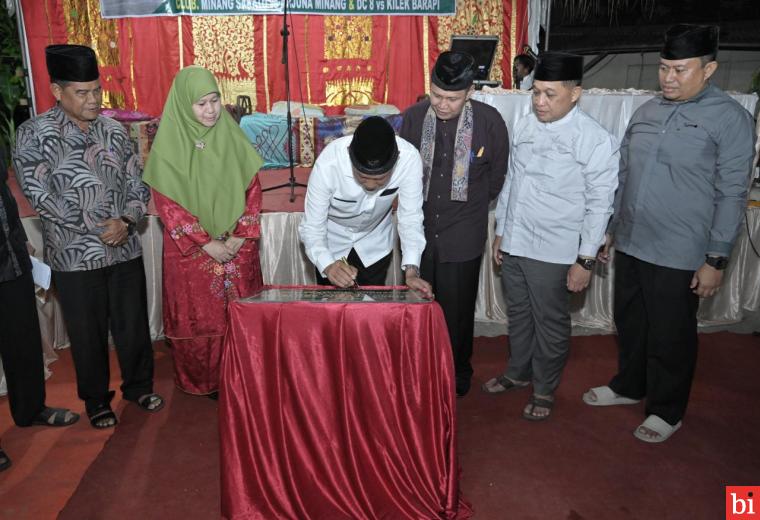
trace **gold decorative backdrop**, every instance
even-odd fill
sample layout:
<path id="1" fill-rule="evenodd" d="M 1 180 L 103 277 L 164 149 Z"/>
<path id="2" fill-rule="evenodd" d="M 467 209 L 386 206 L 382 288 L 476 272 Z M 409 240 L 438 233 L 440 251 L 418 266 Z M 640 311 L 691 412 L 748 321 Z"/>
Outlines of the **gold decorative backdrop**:
<path id="1" fill-rule="evenodd" d="M 373 67 L 373 37 L 375 26 L 373 17 L 365 16 L 325 16 L 323 30 L 324 38 L 323 65 L 322 72 L 325 76 L 324 90 L 325 94 L 325 105 L 333 106 L 375 103 L 374 94 L 376 83 Z"/>
<path id="2" fill-rule="evenodd" d="M 372 34 L 373 26 L 371 16 L 326 16 L 324 22 L 324 57 L 329 60 L 358 59 L 366 60 L 370 59 L 372 51 Z"/>
<path id="3" fill-rule="evenodd" d="M 63 0 L 63 9 L 68 43 L 88 46 L 94 49 L 101 67 L 118 67 L 120 63 L 119 36 L 116 20 L 102 19 L 100 15 L 100 5 L 99 0 Z M 125 107 L 125 98 L 123 93 L 109 89 L 107 85 L 115 79 L 105 70 L 103 90 L 103 105 L 110 108 Z"/>
<path id="4" fill-rule="evenodd" d="M 257 111 L 264 112 L 286 97 L 281 54 L 281 16 L 196 16 L 101 19 L 98 0 L 20 0 L 27 34 L 36 105 L 42 110 L 49 108 L 54 101 L 48 87 L 44 55 L 44 45 L 67 42 L 88 45 L 96 50 L 100 64 L 105 106 L 137 110 L 159 116 L 176 71 L 186 64 L 195 63 L 210 69 L 217 77 L 224 102 L 233 104 L 239 95 L 249 95 Z M 292 86 L 291 99 L 322 105 L 328 114 L 341 113 L 340 105 L 386 102 L 404 109 L 428 88 L 431 60 L 448 47 L 452 34 L 497 35 L 499 40 L 490 79 L 509 82 L 511 67 L 510 59 L 517 45 L 523 43 L 527 22 L 527 0 L 458 0 L 457 16 L 323 16 L 295 15 L 287 19 L 291 30 L 289 70 Z"/>
<path id="5" fill-rule="evenodd" d="M 257 105 L 254 58 L 254 20 L 252 16 L 216 16 L 200 17 L 192 17 L 192 33 L 195 59 L 194 63 L 202 66 L 213 72 L 217 78 L 224 103 L 235 104 L 238 95 L 250 96 L 253 106 Z"/>

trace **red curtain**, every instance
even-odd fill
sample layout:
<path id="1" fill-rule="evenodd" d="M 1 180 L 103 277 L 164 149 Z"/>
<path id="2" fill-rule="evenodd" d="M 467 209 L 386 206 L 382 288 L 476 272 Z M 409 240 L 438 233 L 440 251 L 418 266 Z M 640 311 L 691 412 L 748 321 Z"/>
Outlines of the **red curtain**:
<path id="1" fill-rule="evenodd" d="M 211 69 L 219 80 L 225 102 L 234 103 L 238 94 L 250 95 L 256 111 L 267 112 L 274 102 L 285 99 L 285 78 L 282 58 L 281 16 L 200 17 L 162 17 L 104 20 L 99 17 L 99 0 L 21 0 L 29 50 L 37 113 L 53 105 L 44 58 L 44 46 L 55 43 L 77 43 L 93 46 L 98 54 L 104 91 L 104 105 L 159 115 L 174 76 L 181 66 L 200 62 Z M 426 91 L 429 70 L 438 54 L 446 48 L 450 34 L 498 34 L 502 42 L 492 76 L 509 86 L 512 58 L 526 40 L 527 0 L 459 0 L 457 17 L 419 17 L 397 16 L 347 17 L 294 15 L 290 17 L 289 63 L 292 100 L 322 105 L 328 113 L 340 113 L 346 104 L 388 103 L 404 109 Z"/>

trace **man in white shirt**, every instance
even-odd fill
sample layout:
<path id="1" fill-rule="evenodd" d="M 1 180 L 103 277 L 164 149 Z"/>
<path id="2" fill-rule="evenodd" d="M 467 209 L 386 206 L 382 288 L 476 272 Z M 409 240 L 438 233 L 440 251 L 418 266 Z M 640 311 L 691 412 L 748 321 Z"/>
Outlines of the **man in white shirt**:
<path id="1" fill-rule="evenodd" d="M 486 393 L 497 393 L 533 385 L 533 393 L 523 412 L 523 418 L 542 421 L 550 416 L 555 394 L 568 353 L 571 330 L 569 305 L 570 293 L 583 291 L 589 283 L 596 253 L 604 242 L 606 225 L 611 212 L 617 182 L 619 147 L 614 137 L 576 105 L 582 91 L 583 57 L 563 53 L 545 53 L 540 56 L 536 67 L 532 93 L 533 113 L 518 122 L 514 132 L 507 179 L 499 197 L 496 212 L 496 237 L 493 247 L 494 261 L 501 266 L 503 287 L 506 296 L 510 342 L 510 355 L 506 373 L 487 381 L 482 388 Z"/>
<path id="2" fill-rule="evenodd" d="M 360 124 L 353 135 L 337 139 L 328 145 L 318 157 L 310 176 L 306 195 L 304 217 L 298 229 L 308 257 L 316 267 L 318 282 L 323 285 L 331 284 L 343 288 L 359 285 L 384 285 L 395 238 L 392 222 L 392 203 L 398 198 L 397 220 L 406 285 L 432 299 L 432 287 L 419 276 L 420 259 L 426 243 L 423 230 L 422 195 L 422 165 L 419 153 L 411 144 L 396 136 L 390 124 L 383 117 L 369 117 Z"/>

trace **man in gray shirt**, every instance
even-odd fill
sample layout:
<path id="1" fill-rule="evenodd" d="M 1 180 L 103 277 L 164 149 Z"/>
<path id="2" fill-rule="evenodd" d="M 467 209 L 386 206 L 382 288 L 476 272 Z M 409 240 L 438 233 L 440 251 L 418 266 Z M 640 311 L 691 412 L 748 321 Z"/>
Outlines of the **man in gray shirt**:
<path id="1" fill-rule="evenodd" d="M 609 259 L 608 250 L 614 236 L 616 273 L 614 315 L 620 343 L 619 370 L 607 386 L 593 388 L 584 395 L 585 403 L 596 406 L 632 404 L 646 397 L 646 419 L 633 433 L 644 442 L 663 442 L 679 428 L 686 409 L 697 356 L 697 311 L 700 298 L 708 298 L 717 292 L 745 211 L 755 139 L 752 115 L 708 80 L 717 69 L 718 27 L 679 24 L 667 30 L 658 72 L 662 94 L 641 106 L 632 117 L 622 143 L 619 182 L 607 244 L 599 256 L 601 262 Z"/>

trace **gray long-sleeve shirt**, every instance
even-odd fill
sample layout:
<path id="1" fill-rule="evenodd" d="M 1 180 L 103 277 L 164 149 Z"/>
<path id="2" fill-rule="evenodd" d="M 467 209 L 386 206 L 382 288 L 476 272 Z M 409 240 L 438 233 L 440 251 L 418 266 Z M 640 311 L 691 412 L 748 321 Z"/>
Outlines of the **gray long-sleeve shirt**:
<path id="1" fill-rule="evenodd" d="M 754 124 L 751 114 L 716 86 L 709 85 L 697 95 L 685 102 L 673 102 L 657 97 L 644 104 L 634 113 L 622 142 L 618 189 L 615 199 L 613 219 L 609 231 L 613 234 L 616 249 L 644 261 L 667 267 L 686 270 L 696 270 L 704 263 L 705 254 L 729 257 L 745 210 L 755 143 Z"/>

